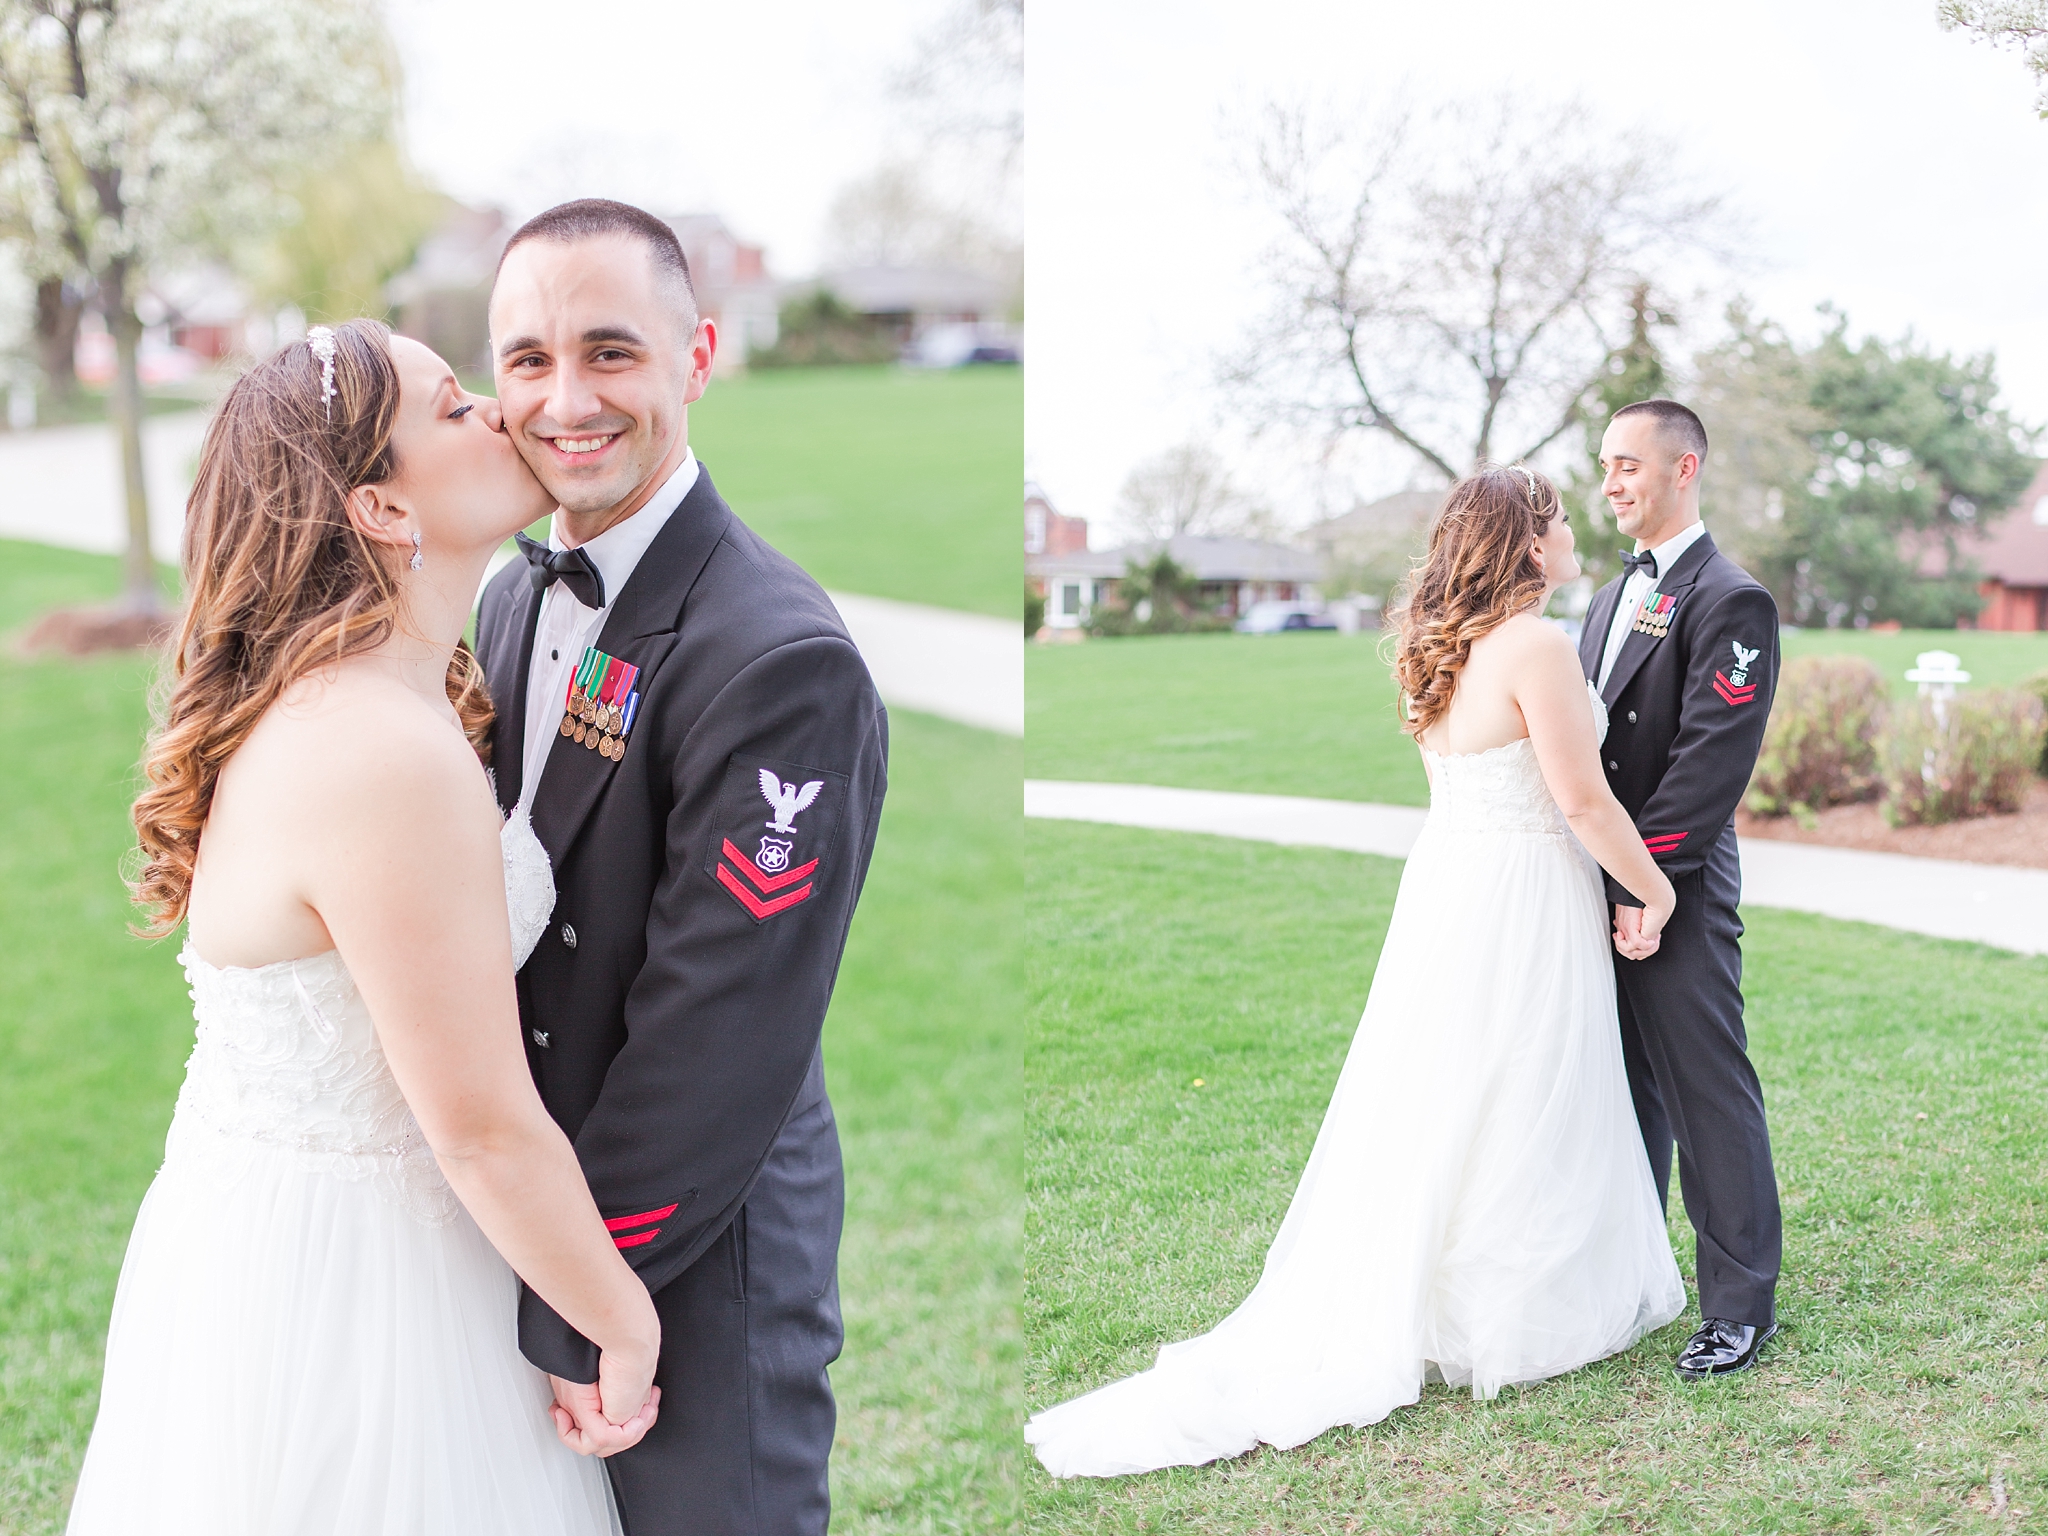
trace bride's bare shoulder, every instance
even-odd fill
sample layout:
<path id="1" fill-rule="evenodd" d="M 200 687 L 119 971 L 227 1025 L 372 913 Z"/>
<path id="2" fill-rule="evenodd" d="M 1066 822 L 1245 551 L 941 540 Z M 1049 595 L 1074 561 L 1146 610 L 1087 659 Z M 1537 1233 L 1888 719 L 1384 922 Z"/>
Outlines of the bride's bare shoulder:
<path id="1" fill-rule="evenodd" d="M 1558 625 L 1531 611 L 1511 616 L 1487 637 L 1504 657 L 1519 662 L 1530 662 L 1540 665 L 1556 665 L 1560 660 L 1572 666 L 1577 666 L 1577 652 L 1571 637 Z"/>
<path id="2" fill-rule="evenodd" d="M 460 731 L 417 694 L 396 680 L 370 669 L 342 666 L 303 677 L 285 692 L 258 723 L 241 754 L 268 779 L 294 782 L 323 806 L 407 798 L 447 804 L 473 794 L 482 777 L 474 755 Z"/>

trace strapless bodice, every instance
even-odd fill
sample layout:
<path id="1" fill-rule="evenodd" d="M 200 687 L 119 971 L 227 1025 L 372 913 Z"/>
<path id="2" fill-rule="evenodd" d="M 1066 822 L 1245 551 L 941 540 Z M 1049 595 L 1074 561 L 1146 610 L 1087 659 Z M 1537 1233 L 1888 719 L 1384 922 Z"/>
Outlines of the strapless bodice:
<path id="1" fill-rule="evenodd" d="M 1531 739 L 1524 737 L 1484 752 L 1444 755 L 1429 753 L 1432 768 L 1430 822 L 1446 830 L 1546 835 L 1569 834 L 1569 825 L 1546 784 Z M 1604 743 L 1608 722 L 1604 703 L 1588 684 L 1598 739 Z"/>
<path id="2" fill-rule="evenodd" d="M 453 1218 L 458 1206 L 388 1067 L 367 1008 L 337 950 L 253 968 L 215 967 L 186 945 L 181 957 L 195 1009 L 196 1035 L 167 1148 L 167 1156 L 231 1160 L 274 1152 L 293 1156 L 319 1171 L 354 1180 L 368 1180 L 421 1221 L 439 1225 Z M 550 918 L 555 898 L 550 864 L 523 813 L 514 813 L 501 834 L 515 964 L 523 964 Z"/>

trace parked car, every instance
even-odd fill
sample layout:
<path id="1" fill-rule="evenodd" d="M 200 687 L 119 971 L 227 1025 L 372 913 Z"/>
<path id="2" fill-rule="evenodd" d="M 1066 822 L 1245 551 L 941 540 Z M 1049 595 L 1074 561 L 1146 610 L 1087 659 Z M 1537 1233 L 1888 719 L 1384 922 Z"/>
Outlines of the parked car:
<path id="1" fill-rule="evenodd" d="M 1336 630 L 1338 625 L 1336 620 L 1303 604 L 1278 600 L 1255 602 L 1235 626 L 1237 633 L 1262 634 L 1314 630 Z"/>
<path id="2" fill-rule="evenodd" d="M 905 348 L 900 359 L 909 366 L 947 369 L 979 364 L 1018 364 L 1021 360 L 1021 352 L 1015 337 L 1004 327 L 988 323 L 955 322 L 931 326 Z"/>

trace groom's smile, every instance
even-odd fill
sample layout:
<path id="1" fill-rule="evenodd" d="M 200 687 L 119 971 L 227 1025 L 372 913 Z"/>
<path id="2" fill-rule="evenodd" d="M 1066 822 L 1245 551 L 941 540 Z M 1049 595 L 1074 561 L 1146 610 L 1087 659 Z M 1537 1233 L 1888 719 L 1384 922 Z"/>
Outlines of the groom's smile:
<path id="1" fill-rule="evenodd" d="M 504 257 L 490 304 L 494 362 L 506 429 L 535 475 L 561 506 L 556 529 L 570 545 L 587 542 L 638 510 L 671 475 L 687 451 L 687 405 L 702 395 L 717 339 L 711 321 L 699 321 L 687 281 L 658 267 L 647 242 L 628 235 L 608 234 L 568 240 L 537 238 L 514 244 Z"/>

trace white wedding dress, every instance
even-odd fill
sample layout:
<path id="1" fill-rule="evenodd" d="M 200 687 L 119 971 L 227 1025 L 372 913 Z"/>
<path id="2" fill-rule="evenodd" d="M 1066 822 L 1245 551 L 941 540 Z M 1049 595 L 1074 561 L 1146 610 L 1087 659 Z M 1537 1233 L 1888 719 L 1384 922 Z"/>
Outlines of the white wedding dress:
<path id="1" fill-rule="evenodd" d="M 1483 753 L 1432 758 L 1431 808 L 1405 869 L 1366 1007 L 1303 1176 L 1251 1297 L 1207 1335 L 1161 1349 L 1155 1367 L 1034 1416 L 1025 1434 L 1054 1476 L 1111 1476 L 1237 1456 L 1260 1442 L 1293 1448 L 1338 1425 L 1368 1425 L 1417 1400 L 1426 1379 L 1470 1386 L 1476 1397 L 1553 1376 L 1623 1350 L 1679 1314 L 1684 1298 L 1627 1087 L 1618 1031 L 1607 912 L 1598 867 L 1569 830 L 1526 739 Z"/>
<path id="2" fill-rule="evenodd" d="M 546 1378 L 519 1355 L 516 1338 L 517 1280 L 447 1185 L 390 1072 L 365 1006 L 336 952 L 249 969 L 213 967 L 187 947 L 182 957 L 196 1008 L 197 1036 L 159 1170 L 136 1219 L 112 1310 L 100 1407 L 68 1526 L 69 1536 L 592 1536 L 619 1531 L 602 1462 L 574 1454 L 556 1439 Z M 523 812 L 514 813 L 502 835 L 516 964 L 525 962 L 555 904 L 551 867 Z"/>

